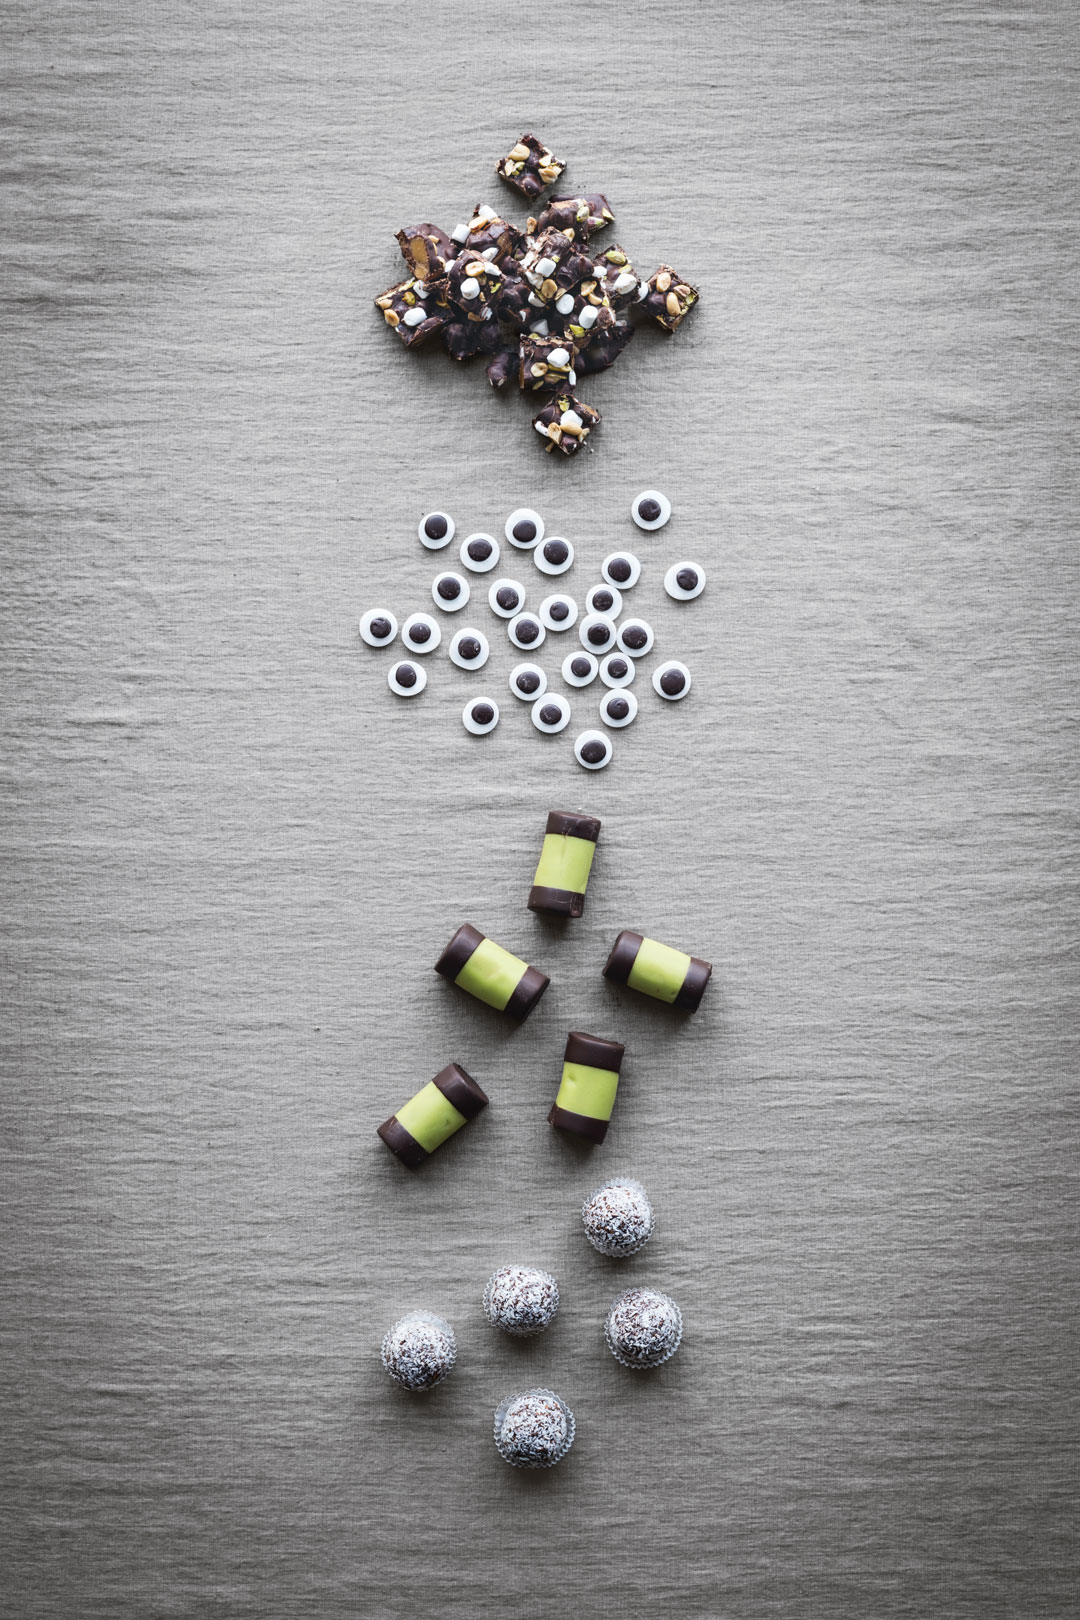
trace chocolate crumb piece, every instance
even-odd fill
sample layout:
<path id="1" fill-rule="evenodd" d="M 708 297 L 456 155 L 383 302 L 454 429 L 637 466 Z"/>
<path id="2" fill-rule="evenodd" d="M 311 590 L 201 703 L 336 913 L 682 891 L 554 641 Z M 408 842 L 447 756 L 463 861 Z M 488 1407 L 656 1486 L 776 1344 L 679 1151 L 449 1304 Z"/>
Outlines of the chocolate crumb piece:
<path id="1" fill-rule="evenodd" d="M 614 223 L 615 217 L 606 198 L 601 194 L 589 194 L 579 197 L 550 199 L 537 219 L 530 221 L 530 234 L 537 235 L 550 228 L 569 233 L 582 242 Z"/>
<path id="2" fill-rule="evenodd" d="M 548 438 L 547 451 L 556 450 L 567 456 L 575 455 L 601 419 L 599 412 L 570 394 L 556 395 L 533 419 L 534 430 Z"/>
<path id="3" fill-rule="evenodd" d="M 444 302 L 440 305 L 435 294 L 429 293 L 423 284 L 411 277 L 382 293 L 374 302 L 383 315 L 386 324 L 394 330 L 406 348 L 418 347 L 430 337 L 445 328 L 449 319 L 449 311 Z"/>
<path id="4" fill-rule="evenodd" d="M 641 308 L 669 333 L 675 332 L 699 298 L 698 291 L 679 277 L 677 272 L 670 266 L 662 263 L 649 279 Z"/>
<path id="5" fill-rule="evenodd" d="M 496 164 L 496 174 L 528 199 L 534 198 L 559 179 L 566 166 L 565 162 L 555 157 L 549 148 L 532 133 L 525 133 L 506 156 Z"/>
<path id="6" fill-rule="evenodd" d="M 489 382 L 494 389 L 501 390 L 517 375 L 519 360 L 518 350 L 507 348 L 497 352 L 487 366 L 486 374 Z"/>

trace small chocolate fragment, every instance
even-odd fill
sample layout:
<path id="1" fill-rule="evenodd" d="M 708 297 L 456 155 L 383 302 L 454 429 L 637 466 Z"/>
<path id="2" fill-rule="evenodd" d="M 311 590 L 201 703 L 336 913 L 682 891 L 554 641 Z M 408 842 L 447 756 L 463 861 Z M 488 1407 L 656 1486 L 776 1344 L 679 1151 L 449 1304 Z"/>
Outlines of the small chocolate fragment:
<path id="1" fill-rule="evenodd" d="M 523 1020 L 534 1008 L 550 982 L 547 977 L 481 934 L 472 925 L 463 925 L 455 934 L 435 965 L 435 971 L 486 1004 L 518 1021 Z"/>
<path id="2" fill-rule="evenodd" d="M 506 157 L 496 164 L 496 174 L 528 199 L 536 198 L 548 186 L 557 181 L 565 168 L 565 162 L 554 156 L 550 149 L 531 132 L 522 135 Z"/>
<path id="3" fill-rule="evenodd" d="M 567 1036 L 561 1085 L 548 1117 L 553 1126 L 597 1143 L 604 1141 L 614 1105 L 624 1051 L 622 1043 L 579 1032 L 572 1032 Z"/>
<path id="4" fill-rule="evenodd" d="M 487 367 L 486 373 L 489 383 L 497 390 L 503 389 L 511 380 L 516 378 L 519 362 L 519 357 L 517 349 L 507 348 L 497 352 Z"/>
<path id="5" fill-rule="evenodd" d="M 646 293 L 640 304 L 641 309 L 669 333 L 674 333 L 699 299 L 698 291 L 679 277 L 677 272 L 669 265 L 661 264 L 648 280 Z"/>
<path id="6" fill-rule="evenodd" d="M 689 1012 L 697 1011 L 712 971 L 710 963 L 644 937 L 626 929 L 618 937 L 603 970 L 604 977 Z"/>
<path id="7" fill-rule="evenodd" d="M 446 330 L 450 314 L 444 302 L 440 305 L 434 294 L 424 297 L 421 292 L 422 284 L 411 277 L 389 289 L 375 300 L 375 304 L 382 314 L 387 325 L 395 331 L 406 348 L 418 347 L 435 333 Z"/>

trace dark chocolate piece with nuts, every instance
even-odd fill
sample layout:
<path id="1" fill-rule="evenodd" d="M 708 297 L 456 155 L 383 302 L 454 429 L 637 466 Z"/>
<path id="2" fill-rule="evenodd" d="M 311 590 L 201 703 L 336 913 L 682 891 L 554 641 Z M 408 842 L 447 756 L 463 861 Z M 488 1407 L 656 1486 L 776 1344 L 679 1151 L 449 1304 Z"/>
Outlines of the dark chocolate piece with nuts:
<path id="1" fill-rule="evenodd" d="M 640 285 L 638 276 L 624 249 L 619 244 L 612 244 L 596 255 L 593 262 L 595 272 L 599 278 L 599 284 L 614 309 L 618 312 L 626 311 L 639 297 Z"/>
<path id="2" fill-rule="evenodd" d="M 560 331 L 580 348 L 587 347 L 594 338 L 614 326 L 616 317 L 597 280 L 589 279 L 576 292 L 568 291 L 560 295 L 548 311 L 548 319 L 556 325 Z"/>
<path id="3" fill-rule="evenodd" d="M 576 240 L 583 242 L 601 230 L 614 223 L 615 217 L 605 197 L 599 193 L 572 198 L 551 198 L 537 219 L 529 221 L 529 234 L 539 234 L 550 227 L 573 235 Z"/>
<path id="4" fill-rule="evenodd" d="M 567 456 L 573 456 L 578 452 L 591 432 L 600 422 L 600 413 L 565 391 L 553 397 L 532 420 L 535 430 L 547 439 L 546 449 L 549 453 L 556 450 Z"/>
<path id="5" fill-rule="evenodd" d="M 495 262 L 465 251 L 451 264 L 447 280 L 449 299 L 470 320 L 483 320 L 501 292 L 503 272 Z"/>
<path id="6" fill-rule="evenodd" d="M 601 332 L 580 352 L 575 366 L 581 375 L 594 374 L 610 367 L 617 360 L 634 336 L 635 328 L 626 321 L 618 321 L 611 327 Z"/>
<path id="7" fill-rule="evenodd" d="M 670 266 L 662 263 L 648 280 L 646 293 L 640 307 L 668 332 L 674 333 L 699 298 L 698 291 L 679 277 L 677 272 Z"/>
<path id="8" fill-rule="evenodd" d="M 575 362 L 576 350 L 572 342 L 561 336 L 540 336 L 526 335 L 520 341 L 519 385 L 525 391 L 550 391 L 574 386 L 576 382 Z"/>
<path id="9" fill-rule="evenodd" d="M 550 229 L 533 239 L 528 239 L 528 244 L 520 262 L 522 272 L 539 299 L 545 304 L 552 303 L 562 292 L 576 288 L 593 270 L 592 262 L 573 240 L 560 231 Z"/>
<path id="10" fill-rule="evenodd" d="M 403 255 L 414 277 L 426 284 L 438 283 L 443 280 L 448 269 L 458 252 L 458 246 L 440 228 L 429 223 L 424 223 L 400 230 L 395 234 Z"/>
<path id="11" fill-rule="evenodd" d="M 524 234 L 520 229 L 504 219 L 489 205 L 477 203 L 468 221 L 459 224 L 451 234 L 451 241 L 461 250 L 493 259 L 501 265 L 520 254 L 524 240 Z"/>
<path id="12" fill-rule="evenodd" d="M 495 319 L 477 322 L 466 318 L 452 321 L 443 328 L 442 339 L 448 353 L 454 360 L 463 361 L 480 354 L 492 354 L 501 342 L 498 323 Z"/>
<path id="13" fill-rule="evenodd" d="M 535 198 L 550 185 L 557 181 L 566 167 L 565 162 L 555 157 L 549 148 L 533 134 L 525 133 L 506 156 L 496 164 L 496 174 L 528 199 Z"/>
<path id="14" fill-rule="evenodd" d="M 423 283 L 418 283 L 415 278 L 410 277 L 388 290 L 374 301 L 382 313 L 385 321 L 397 334 L 406 348 L 417 347 L 446 326 L 450 314 L 445 306 L 439 304 Z"/>

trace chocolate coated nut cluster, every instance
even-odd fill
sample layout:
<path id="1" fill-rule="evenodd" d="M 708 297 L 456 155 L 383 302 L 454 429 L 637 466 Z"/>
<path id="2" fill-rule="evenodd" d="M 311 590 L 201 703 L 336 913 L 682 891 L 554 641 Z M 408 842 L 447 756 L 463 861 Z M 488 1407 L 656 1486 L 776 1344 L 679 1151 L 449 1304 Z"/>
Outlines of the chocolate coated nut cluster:
<path id="1" fill-rule="evenodd" d="M 652 319 L 661 330 L 674 334 L 699 298 L 697 290 L 665 263 L 647 278 L 640 278 L 625 250 L 615 243 L 590 257 L 589 238 L 614 223 L 615 215 L 603 194 L 552 198 L 521 230 L 487 205 L 477 204 L 470 219 L 448 233 L 427 222 L 399 230 L 396 237 L 411 275 L 376 298 L 375 305 L 407 349 L 417 347 L 438 333 L 449 356 L 458 361 L 487 356 L 487 378 L 500 391 L 515 378 L 523 392 L 553 395 L 532 420 L 548 451 L 574 457 L 600 421 L 600 413 L 573 395 L 579 378 L 611 367 L 634 336 L 633 315 Z M 536 136 L 527 132 L 496 165 L 496 174 L 531 202 L 560 178 L 566 165 Z"/>

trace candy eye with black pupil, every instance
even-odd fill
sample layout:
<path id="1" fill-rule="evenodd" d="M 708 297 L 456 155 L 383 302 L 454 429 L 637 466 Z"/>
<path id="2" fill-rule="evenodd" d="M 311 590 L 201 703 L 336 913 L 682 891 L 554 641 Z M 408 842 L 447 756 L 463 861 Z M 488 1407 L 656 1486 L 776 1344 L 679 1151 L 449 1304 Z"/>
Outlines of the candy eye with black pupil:
<path id="1" fill-rule="evenodd" d="M 575 687 L 583 687 L 589 684 L 595 679 L 599 666 L 595 657 L 591 653 L 583 652 L 568 655 L 563 662 L 561 672 L 563 680 L 568 684 Z"/>
<path id="2" fill-rule="evenodd" d="M 373 647 L 381 647 L 391 644 L 397 634 L 398 626 L 396 618 L 388 609 L 371 609 L 361 617 L 359 629 L 361 637 L 366 644 Z"/>
<path id="3" fill-rule="evenodd" d="M 456 632 L 450 643 L 449 654 L 452 663 L 465 670 L 475 670 L 481 668 L 487 662 L 490 652 L 489 643 L 481 631 L 471 628 L 464 628 Z"/>
<path id="4" fill-rule="evenodd" d="M 657 667 L 652 676 L 652 685 L 659 696 L 669 701 L 678 701 L 685 697 L 690 690 L 692 681 L 689 669 L 679 661 L 670 660 Z"/>
<path id="5" fill-rule="evenodd" d="M 436 650 L 441 643 L 442 631 L 438 621 L 429 614 L 420 612 L 410 615 L 405 621 L 401 630 L 401 640 L 406 649 L 417 654 L 428 654 Z"/>
<path id="6" fill-rule="evenodd" d="M 620 626 L 618 634 L 618 645 L 621 650 L 634 658 L 644 657 L 652 648 L 654 643 L 654 635 L 650 626 L 643 620 L 633 619 L 625 622 Z"/>
<path id="7" fill-rule="evenodd" d="M 509 679 L 510 690 L 519 698 L 531 702 L 544 695 L 547 689 L 547 675 L 540 666 L 530 663 L 523 663 L 516 666 L 511 672 Z"/>
<path id="8" fill-rule="evenodd" d="M 562 538 L 551 538 L 538 547 L 533 553 L 536 566 L 543 572 L 550 575 L 557 575 L 565 572 L 572 566 L 574 559 L 574 549 L 570 542 Z"/>
<path id="9" fill-rule="evenodd" d="M 470 590 L 468 582 L 462 575 L 455 573 L 446 573 L 436 577 L 432 585 L 432 597 L 437 607 L 446 612 L 457 612 L 469 602 Z"/>
<path id="10" fill-rule="evenodd" d="M 668 522 L 671 514 L 671 504 L 667 497 L 657 490 L 646 490 L 637 496 L 632 504 L 631 515 L 634 521 L 641 529 L 649 531 L 658 529 Z"/>
<path id="11" fill-rule="evenodd" d="M 546 638 L 546 631 L 539 619 L 530 614 L 523 613 L 510 620 L 507 627 L 509 638 L 514 645 L 524 650 L 538 648 Z"/>
<path id="12" fill-rule="evenodd" d="M 576 761 L 588 770 L 598 770 L 607 766 L 613 756 L 613 747 L 610 739 L 601 732 L 594 730 L 586 730 L 580 734 L 576 740 L 574 749 Z"/>
<path id="13" fill-rule="evenodd" d="M 531 712 L 532 722 L 537 729 L 546 734 L 554 734 L 562 731 L 569 723 L 571 716 L 570 703 L 558 694 L 549 694 L 538 698 L 534 703 Z"/>
<path id="14" fill-rule="evenodd" d="M 585 599 L 585 606 L 588 613 L 600 614 L 615 619 L 621 614 L 623 607 L 623 599 L 620 591 L 609 583 L 592 587 Z"/>
<path id="15" fill-rule="evenodd" d="M 664 588 L 668 595 L 676 600 L 692 600 L 699 596 L 705 588 L 706 580 L 705 570 L 698 564 L 684 561 L 673 564 L 666 572 L 664 580 Z"/>
<path id="16" fill-rule="evenodd" d="M 615 690 L 606 694 L 600 705 L 600 717 L 603 723 L 612 727 L 621 728 L 630 725 L 636 717 L 638 710 L 638 701 L 634 693 L 630 691 Z"/>
<path id="17" fill-rule="evenodd" d="M 405 697 L 415 696 L 422 692 L 427 683 L 427 672 L 422 666 L 414 662 L 405 661 L 394 665 L 388 673 L 388 685 L 395 694 Z"/>
<path id="18" fill-rule="evenodd" d="M 616 642 L 617 628 L 613 620 L 606 615 L 596 614 L 589 614 L 581 622 L 579 629 L 579 639 L 584 647 L 595 654 L 603 654 L 609 651 Z"/>
<path id="19" fill-rule="evenodd" d="M 485 699 L 471 700 L 463 709 L 462 716 L 463 723 L 467 731 L 474 735 L 485 735 L 494 729 L 500 718 L 498 706 L 493 700 Z"/>
<path id="20" fill-rule="evenodd" d="M 441 512 L 433 512 L 425 515 L 418 527 L 418 537 L 425 547 L 432 550 L 442 549 L 452 541 L 455 531 L 455 522 L 448 514 Z"/>
<path id="21" fill-rule="evenodd" d="M 511 618 L 523 608 L 526 598 L 525 588 L 509 578 L 500 578 L 489 587 L 488 600 L 492 611 L 504 618 Z"/>
<path id="22" fill-rule="evenodd" d="M 504 532 L 507 540 L 513 545 L 521 549 L 531 549 L 544 537 L 544 524 L 540 514 L 531 509 L 523 508 L 512 512 L 505 522 Z"/>
<path id="23" fill-rule="evenodd" d="M 562 632 L 572 627 L 578 616 L 577 604 L 570 597 L 560 594 L 547 596 L 541 603 L 539 609 L 539 616 L 546 627 L 555 632 Z"/>
<path id="24" fill-rule="evenodd" d="M 609 583 L 624 591 L 632 588 L 637 584 L 640 577 L 641 567 L 640 561 L 630 552 L 618 552 L 609 555 L 604 561 L 601 567 L 602 577 Z"/>
<path id="25" fill-rule="evenodd" d="M 491 535 L 476 533 L 469 536 L 463 541 L 459 550 L 459 554 L 462 566 L 474 573 L 489 572 L 499 564 L 501 551 L 498 543 Z"/>
<path id="26" fill-rule="evenodd" d="M 600 665 L 600 678 L 607 687 L 615 689 L 626 687 L 632 683 L 636 674 L 636 666 L 633 660 L 620 653 L 616 652 L 605 657 Z"/>

